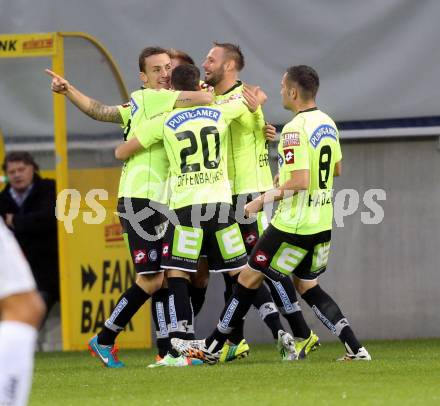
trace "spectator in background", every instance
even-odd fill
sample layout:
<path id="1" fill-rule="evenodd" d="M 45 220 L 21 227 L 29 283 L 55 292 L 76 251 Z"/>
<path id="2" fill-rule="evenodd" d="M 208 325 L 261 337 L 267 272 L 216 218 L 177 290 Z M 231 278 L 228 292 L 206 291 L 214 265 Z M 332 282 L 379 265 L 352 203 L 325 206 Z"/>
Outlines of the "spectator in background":
<path id="1" fill-rule="evenodd" d="M 8 179 L 7 185 L 0 194 L 0 214 L 9 228 L 15 236 L 30 266 L 37 284 L 37 288 L 46 305 L 48 314 L 52 307 L 59 299 L 58 250 L 57 243 L 57 223 L 55 215 L 56 196 L 55 181 L 41 178 L 38 172 L 39 168 L 31 154 L 27 152 L 11 152 L 6 155 L 3 165 L 3 169 Z"/>

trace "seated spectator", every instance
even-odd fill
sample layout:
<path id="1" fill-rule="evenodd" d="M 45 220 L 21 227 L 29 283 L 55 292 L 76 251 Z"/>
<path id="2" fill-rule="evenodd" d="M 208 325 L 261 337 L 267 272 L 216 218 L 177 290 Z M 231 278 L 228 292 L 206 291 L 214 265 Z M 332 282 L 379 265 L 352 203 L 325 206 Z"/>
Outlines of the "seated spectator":
<path id="1" fill-rule="evenodd" d="M 56 196 L 55 181 L 48 179 L 42 179 L 38 173 L 39 168 L 34 159 L 28 152 L 12 152 L 7 154 L 4 161 L 3 168 L 8 180 L 7 185 L 0 194 L 0 214 L 9 228 L 15 236 L 31 268 L 39 291 L 46 305 L 48 314 L 52 307 L 59 299 L 58 247 L 57 242 L 57 221 L 55 215 Z"/>

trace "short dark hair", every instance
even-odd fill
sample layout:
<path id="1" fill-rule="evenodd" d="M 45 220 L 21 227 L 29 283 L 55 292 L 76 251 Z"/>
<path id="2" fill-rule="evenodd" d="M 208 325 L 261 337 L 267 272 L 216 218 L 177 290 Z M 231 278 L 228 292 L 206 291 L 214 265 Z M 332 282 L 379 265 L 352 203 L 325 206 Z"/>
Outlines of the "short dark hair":
<path id="1" fill-rule="evenodd" d="M 235 63 L 237 71 L 241 71 L 244 67 L 245 66 L 245 62 L 243 54 L 239 46 L 231 43 L 224 43 L 214 42 L 214 46 L 222 48 L 225 51 L 226 57 L 235 61 Z"/>
<path id="2" fill-rule="evenodd" d="M 39 171 L 39 167 L 30 153 L 25 151 L 16 151 L 14 152 L 9 152 L 5 157 L 2 167 L 5 172 L 7 171 L 7 167 L 8 163 L 13 162 L 22 162 L 28 165 L 32 165 L 36 173 L 37 172 Z"/>
<path id="3" fill-rule="evenodd" d="M 168 51 L 164 48 L 156 46 L 151 46 L 153 47 L 147 47 L 143 49 L 139 55 L 139 67 L 140 71 L 145 73 L 145 58 L 146 58 L 153 55 L 164 54 L 168 54 Z"/>
<path id="4" fill-rule="evenodd" d="M 319 86 L 319 77 L 317 72 L 312 67 L 305 65 L 299 65 L 295 66 L 292 66 L 287 69 L 287 79 L 290 83 L 294 82 L 298 84 L 302 91 L 301 95 L 303 99 L 315 99 Z"/>
<path id="5" fill-rule="evenodd" d="M 169 50 L 168 48 L 168 53 L 171 59 L 179 59 L 185 64 L 195 65 L 194 60 L 185 52 L 181 50 L 170 48 Z"/>
<path id="6" fill-rule="evenodd" d="M 171 83 L 172 87 L 176 90 L 181 90 L 194 91 L 199 89 L 200 71 L 198 67 L 194 65 L 186 64 L 177 66 L 172 72 L 171 79 Z"/>

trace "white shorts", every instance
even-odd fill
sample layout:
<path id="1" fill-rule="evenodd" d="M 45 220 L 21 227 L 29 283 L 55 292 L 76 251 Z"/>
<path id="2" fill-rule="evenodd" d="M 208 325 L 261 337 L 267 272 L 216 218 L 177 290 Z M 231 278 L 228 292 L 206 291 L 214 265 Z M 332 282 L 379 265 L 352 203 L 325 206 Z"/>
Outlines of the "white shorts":
<path id="1" fill-rule="evenodd" d="M 5 225 L 0 216 L 0 300 L 14 294 L 25 293 L 36 289 L 36 285 L 30 268 L 19 246 L 11 232 Z"/>

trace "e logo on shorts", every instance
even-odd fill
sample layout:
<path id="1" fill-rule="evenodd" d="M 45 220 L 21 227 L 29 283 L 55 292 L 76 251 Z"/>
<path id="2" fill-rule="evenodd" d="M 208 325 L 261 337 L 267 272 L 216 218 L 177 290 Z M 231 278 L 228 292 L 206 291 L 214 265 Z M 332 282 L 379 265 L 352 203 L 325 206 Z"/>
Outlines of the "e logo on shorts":
<path id="1" fill-rule="evenodd" d="M 261 236 L 266 228 L 268 227 L 269 223 L 266 213 L 264 211 L 260 211 L 257 216 L 257 223 L 259 236 Z"/>
<path id="2" fill-rule="evenodd" d="M 239 227 L 237 223 L 216 232 L 216 237 L 223 259 L 228 260 L 239 256 L 245 253 L 246 251 L 242 236 Z"/>
<path id="3" fill-rule="evenodd" d="M 316 245 L 314 249 L 312 265 L 311 270 L 313 273 L 321 271 L 322 269 L 326 267 L 328 261 L 330 246 L 330 242 L 320 244 Z"/>
<path id="4" fill-rule="evenodd" d="M 303 259 L 307 253 L 305 249 L 283 242 L 277 251 L 272 260 L 269 266 L 274 269 L 283 274 L 290 275 Z"/>
<path id="5" fill-rule="evenodd" d="M 187 227 L 179 225 L 175 226 L 174 234 L 172 252 L 173 256 L 181 257 L 185 258 L 196 259 L 199 257 L 203 239 L 203 230 L 198 228 Z"/>

